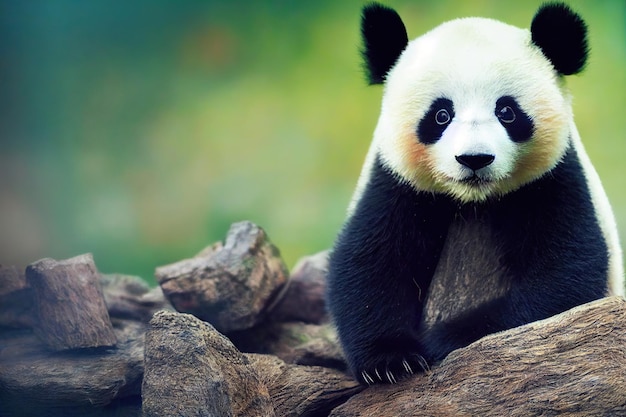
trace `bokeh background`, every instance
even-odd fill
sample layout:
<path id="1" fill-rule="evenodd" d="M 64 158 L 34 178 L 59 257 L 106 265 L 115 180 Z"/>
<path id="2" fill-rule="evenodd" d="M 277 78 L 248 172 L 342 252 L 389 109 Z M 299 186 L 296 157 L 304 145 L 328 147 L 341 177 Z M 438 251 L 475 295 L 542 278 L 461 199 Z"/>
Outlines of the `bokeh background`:
<path id="1" fill-rule="evenodd" d="M 290 267 L 301 256 L 330 247 L 341 224 L 375 126 L 382 88 L 366 86 L 358 52 L 360 1 L 222 1 L 96 0 L 0 1 L 0 263 L 23 266 L 42 257 L 65 258 L 92 251 L 100 271 L 134 274 L 153 282 L 154 267 L 192 256 L 207 245 L 223 238 L 231 223 L 247 218 L 264 227 Z M 589 24 L 592 53 L 585 74 L 569 78 L 579 130 L 606 187 L 616 213 L 622 238 L 626 242 L 626 195 L 623 182 L 626 153 L 626 4 L 624 0 L 569 1 Z M 505 2 L 498 0 L 452 1 L 386 1 L 402 15 L 411 39 L 446 20 L 471 15 L 491 17 L 526 28 L 541 1 Z"/>

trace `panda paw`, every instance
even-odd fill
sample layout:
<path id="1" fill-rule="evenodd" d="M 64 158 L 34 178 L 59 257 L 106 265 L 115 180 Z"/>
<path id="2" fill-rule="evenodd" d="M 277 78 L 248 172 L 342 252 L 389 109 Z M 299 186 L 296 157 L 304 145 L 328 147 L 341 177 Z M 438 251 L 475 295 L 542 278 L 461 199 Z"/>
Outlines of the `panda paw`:
<path id="1" fill-rule="evenodd" d="M 418 372 L 424 371 L 428 369 L 428 364 L 422 356 L 416 353 L 391 353 L 387 352 L 369 360 L 365 365 L 359 368 L 356 372 L 356 377 L 360 383 L 369 386 L 379 383 L 394 384 Z"/>

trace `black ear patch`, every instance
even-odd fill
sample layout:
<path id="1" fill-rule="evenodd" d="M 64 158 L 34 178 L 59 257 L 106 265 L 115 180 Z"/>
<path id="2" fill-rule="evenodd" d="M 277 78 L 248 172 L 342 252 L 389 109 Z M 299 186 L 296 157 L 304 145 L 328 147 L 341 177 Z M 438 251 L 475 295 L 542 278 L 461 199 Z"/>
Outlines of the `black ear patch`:
<path id="1" fill-rule="evenodd" d="M 562 75 L 569 75 L 578 73 L 583 70 L 588 56 L 587 29 L 586 25 L 582 18 L 563 3 L 546 3 L 539 8 L 533 19 L 530 29 L 533 43 L 539 47 L 543 53 L 551 62 L 558 73 Z"/>
<path id="2" fill-rule="evenodd" d="M 386 75 L 395 63 L 408 43 L 408 36 L 404 25 L 400 17 L 395 10 L 377 3 L 372 3 L 363 8 L 361 23 L 361 32 L 363 40 L 363 48 L 362 53 L 369 84 L 383 84 Z"/>

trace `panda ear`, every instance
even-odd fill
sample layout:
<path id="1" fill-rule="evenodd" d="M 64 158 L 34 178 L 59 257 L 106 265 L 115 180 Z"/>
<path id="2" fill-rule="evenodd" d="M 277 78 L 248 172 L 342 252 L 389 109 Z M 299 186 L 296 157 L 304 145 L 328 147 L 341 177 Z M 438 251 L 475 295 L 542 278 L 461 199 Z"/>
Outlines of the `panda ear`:
<path id="1" fill-rule="evenodd" d="M 398 14 L 392 9 L 377 3 L 372 3 L 363 8 L 361 23 L 361 33 L 363 40 L 362 54 L 369 84 L 382 84 L 387 73 L 393 66 L 408 43 L 408 38 L 404 24 Z"/>
<path id="2" fill-rule="evenodd" d="M 588 54 L 587 27 L 582 18 L 563 3 L 546 3 L 539 8 L 534 17 L 530 29 L 533 43 L 539 47 L 552 64 L 558 73 L 562 75 L 569 75 L 581 72 L 585 66 Z"/>

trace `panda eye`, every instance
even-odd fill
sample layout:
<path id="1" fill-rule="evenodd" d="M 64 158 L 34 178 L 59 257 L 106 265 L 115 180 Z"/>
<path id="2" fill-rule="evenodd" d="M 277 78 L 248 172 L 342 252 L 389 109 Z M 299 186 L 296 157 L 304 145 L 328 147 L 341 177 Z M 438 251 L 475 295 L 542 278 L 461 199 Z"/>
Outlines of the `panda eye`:
<path id="1" fill-rule="evenodd" d="M 497 99 L 494 108 L 494 114 L 497 118 L 499 122 L 506 130 L 511 140 L 517 143 L 521 143 L 530 140 L 533 135 L 534 129 L 534 124 L 532 119 L 520 106 L 514 97 L 510 96 L 503 96 Z"/>
<path id="2" fill-rule="evenodd" d="M 450 114 L 449 113 L 446 109 L 441 109 L 436 112 L 435 116 L 435 120 L 438 125 L 444 125 L 450 122 L 451 118 Z"/>
<path id="3" fill-rule="evenodd" d="M 516 117 L 515 113 L 513 110 L 510 106 L 504 106 L 498 110 L 496 114 L 499 119 L 504 123 L 512 123 L 515 121 Z"/>

